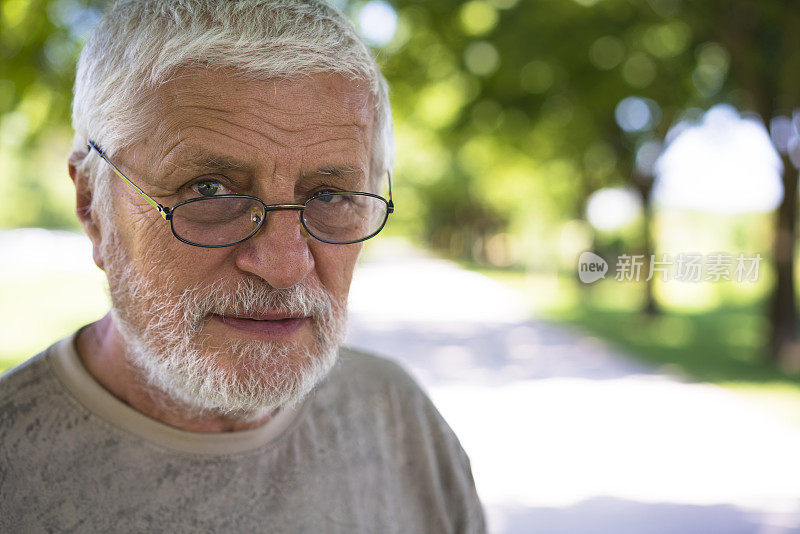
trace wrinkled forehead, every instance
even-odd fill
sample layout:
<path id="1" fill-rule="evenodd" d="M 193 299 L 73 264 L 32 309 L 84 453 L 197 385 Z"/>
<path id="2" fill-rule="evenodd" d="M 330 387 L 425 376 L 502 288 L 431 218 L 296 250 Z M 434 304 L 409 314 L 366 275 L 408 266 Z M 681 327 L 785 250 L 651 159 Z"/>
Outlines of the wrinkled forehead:
<path id="1" fill-rule="evenodd" d="M 240 142 L 289 148 L 306 146 L 338 140 L 342 142 L 350 141 L 349 150 L 356 143 L 369 152 L 374 120 L 373 100 L 367 83 L 349 79 L 337 73 L 319 73 L 302 75 L 289 79 L 260 79 L 229 69 L 185 69 L 178 72 L 167 82 L 155 90 L 151 99 L 152 133 L 146 144 L 161 146 L 154 157 L 165 158 L 175 145 L 192 137 L 241 138 Z"/>
<path id="2" fill-rule="evenodd" d="M 212 101 L 219 104 L 241 104 L 255 98 L 255 103 L 294 113 L 308 109 L 308 104 L 314 102 L 331 107 L 324 110 L 331 117 L 340 114 L 355 114 L 365 121 L 371 117 L 371 98 L 368 83 L 360 80 L 353 80 L 334 72 L 324 72 L 299 74 L 289 78 L 263 78 L 231 68 L 206 69 L 186 68 L 179 70 L 155 91 L 155 99 L 162 104 L 173 104 L 193 100 Z"/>

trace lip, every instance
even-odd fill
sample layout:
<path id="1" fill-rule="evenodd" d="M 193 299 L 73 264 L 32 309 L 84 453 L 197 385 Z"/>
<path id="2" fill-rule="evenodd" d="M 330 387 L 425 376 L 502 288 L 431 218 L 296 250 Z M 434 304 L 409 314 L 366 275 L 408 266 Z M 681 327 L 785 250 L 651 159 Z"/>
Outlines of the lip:
<path id="1" fill-rule="evenodd" d="M 242 333 L 265 339 L 280 340 L 288 339 L 310 322 L 310 317 L 301 317 L 279 312 L 269 312 L 249 315 L 242 317 L 211 315 L 211 319 L 227 327 Z"/>

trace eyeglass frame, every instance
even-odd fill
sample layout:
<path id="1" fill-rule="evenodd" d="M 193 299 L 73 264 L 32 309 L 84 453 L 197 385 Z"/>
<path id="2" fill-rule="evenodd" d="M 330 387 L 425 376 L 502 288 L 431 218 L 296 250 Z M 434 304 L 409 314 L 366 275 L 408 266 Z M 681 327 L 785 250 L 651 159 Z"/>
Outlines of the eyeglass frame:
<path id="1" fill-rule="evenodd" d="M 218 195 L 207 197 L 195 197 L 180 202 L 171 207 L 164 206 L 148 195 L 138 186 L 134 183 L 112 163 L 101 148 L 93 140 L 87 140 L 89 151 L 93 150 L 109 165 L 116 175 L 122 179 L 136 191 L 149 204 L 156 209 L 163 219 L 170 222 L 171 232 L 176 239 L 191 246 L 206 248 L 224 248 L 237 245 L 256 235 L 262 228 L 269 212 L 276 211 L 298 211 L 300 224 L 306 237 L 310 236 L 321 242 L 338 245 L 352 244 L 362 242 L 376 236 L 383 228 L 388 220 L 389 215 L 394 212 L 394 205 L 392 200 L 391 179 L 391 171 L 387 169 L 389 200 L 373 193 L 348 191 L 334 192 L 321 192 L 312 196 L 303 204 L 278 204 L 268 205 L 258 197 L 247 195 Z M 221 245 L 203 245 L 192 242 L 178 235 L 175 230 L 172 215 L 175 209 L 183 205 L 212 198 L 227 198 L 250 199 L 259 202 L 264 208 L 264 216 L 254 230 L 248 235 L 242 239 L 233 243 Z M 334 242 L 319 238 L 308 228 L 302 216 L 308 203 L 320 197 L 327 196 L 332 194 L 344 194 L 366 196 L 380 199 L 387 204 L 387 211 L 380 226 L 375 232 L 364 238 L 358 240 L 343 242 Z"/>

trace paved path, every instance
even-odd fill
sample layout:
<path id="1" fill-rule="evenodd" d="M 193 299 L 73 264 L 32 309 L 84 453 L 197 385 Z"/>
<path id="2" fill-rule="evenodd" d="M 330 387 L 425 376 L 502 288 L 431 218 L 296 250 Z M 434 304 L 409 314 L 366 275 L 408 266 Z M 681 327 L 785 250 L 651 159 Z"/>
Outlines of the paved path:
<path id="1" fill-rule="evenodd" d="M 646 368 L 592 337 L 546 322 L 528 320 L 522 299 L 506 287 L 454 265 L 386 244 L 370 249 L 372 259 L 360 266 L 351 291 L 351 343 L 401 360 L 424 385 L 470 455 L 479 492 L 487 508 L 492 533 L 748 533 L 771 534 L 800 532 L 800 430 L 778 419 L 733 392 L 712 385 L 691 383 Z"/>

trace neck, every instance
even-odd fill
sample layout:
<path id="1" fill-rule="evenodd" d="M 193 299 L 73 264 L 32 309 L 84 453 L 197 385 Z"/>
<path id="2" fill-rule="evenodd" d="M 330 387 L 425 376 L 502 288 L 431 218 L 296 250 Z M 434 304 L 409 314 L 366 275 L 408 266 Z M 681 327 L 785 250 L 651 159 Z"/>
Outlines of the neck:
<path id="1" fill-rule="evenodd" d="M 126 357 L 125 343 L 110 313 L 100 320 L 86 327 L 79 332 L 77 339 L 77 348 L 80 359 L 87 370 L 102 386 L 120 400 L 145 415 L 171 426 L 188 431 L 213 433 L 252 429 L 261 426 L 270 420 L 273 410 L 266 410 L 262 413 L 250 414 L 240 417 L 222 414 L 197 411 L 187 406 L 178 403 L 161 392 L 149 386 L 142 374 L 130 365 Z"/>

